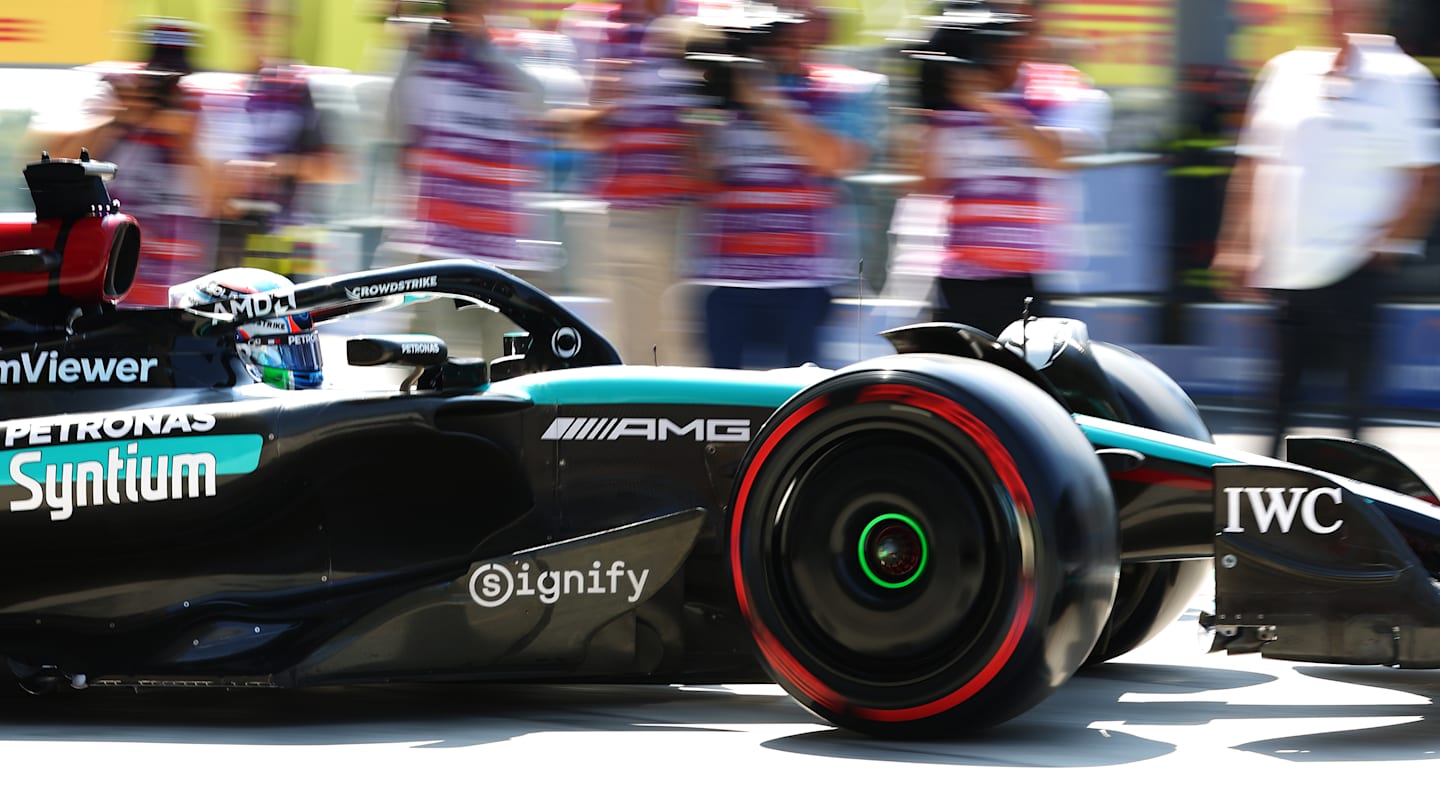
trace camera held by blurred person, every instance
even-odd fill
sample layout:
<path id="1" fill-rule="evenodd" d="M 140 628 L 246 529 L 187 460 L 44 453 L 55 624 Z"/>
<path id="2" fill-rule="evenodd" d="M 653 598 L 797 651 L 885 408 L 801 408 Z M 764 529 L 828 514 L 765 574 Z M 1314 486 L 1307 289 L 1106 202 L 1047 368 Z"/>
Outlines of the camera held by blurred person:
<path id="1" fill-rule="evenodd" d="M 1228 295 L 1235 301 L 1270 302 L 1275 308 L 1276 363 L 1270 430 L 1272 456 L 1283 452 L 1283 436 L 1295 415 L 1305 372 L 1318 362 L 1336 358 L 1345 376 L 1343 413 L 1350 436 L 1357 436 L 1374 387 L 1374 356 L 1379 304 L 1399 261 L 1421 253 L 1440 199 L 1436 168 L 1440 155 L 1435 133 L 1437 80 L 1424 66 L 1401 50 L 1392 37 L 1370 32 L 1385 30 L 1387 3 L 1383 0 L 1330 0 L 1329 47 L 1295 49 L 1273 58 L 1261 71 L 1251 98 L 1229 185 L 1214 268 L 1231 282 Z"/>

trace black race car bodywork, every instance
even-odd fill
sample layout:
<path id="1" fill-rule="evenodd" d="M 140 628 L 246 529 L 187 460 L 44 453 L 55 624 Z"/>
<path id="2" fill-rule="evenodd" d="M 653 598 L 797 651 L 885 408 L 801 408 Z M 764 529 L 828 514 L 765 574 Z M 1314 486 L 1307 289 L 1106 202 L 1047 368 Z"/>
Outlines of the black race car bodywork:
<path id="1" fill-rule="evenodd" d="M 394 680 L 676 682 L 776 681 L 824 720 L 874 734 L 945 734 L 1002 722 L 1041 701 L 1080 668 L 1133 650 L 1178 615 L 1217 563 L 1216 647 L 1299 660 L 1422 666 L 1440 665 L 1440 601 L 1434 588 L 1440 508 L 1419 479 L 1377 447 L 1333 440 L 1291 440 L 1289 464 L 1218 448 L 1186 395 L 1158 369 L 1125 349 L 1089 341 L 1076 321 L 1024 319 L 1003 340 L 957 324 L 919 324 L 887 333 L 896 354 L 844 367 L 738 371 L 624 365 L 605 338 L 542 292 L 490 265 L 464 261 L 425 263 L 329 278 L 192 311 L 116 309 L 133 274 L 135 224 L 105 204 L 0 226 L 0 556 L 0 654 L 25 688 L 82 685 L 298 686 Z M 414 369 L 398 389 L 281 391 L 253 382 L 236 349 L 236 325 L 301 310 L 327 320 L 434 296 L 497 308 L 525 333 L 512 354 L 493 358 L 448 358 L 443 334 L 352 337 L 346 359 Z"/>

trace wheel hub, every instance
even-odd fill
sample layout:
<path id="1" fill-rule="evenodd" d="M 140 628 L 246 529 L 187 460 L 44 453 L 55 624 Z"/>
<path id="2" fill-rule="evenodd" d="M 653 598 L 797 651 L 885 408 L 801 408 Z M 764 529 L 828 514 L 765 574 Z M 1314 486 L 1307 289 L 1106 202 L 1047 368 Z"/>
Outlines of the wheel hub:
<path id="1" fill-rule="evenodd" d="M 904 515 L 892 512 L 880 515 L 871 520 L 862 531 L 858 549 L 860 565 L 867 578 L 876 585 L 889 589 L 901 589 L 913 584 L 924 571 L 928 558 L 928 546 L 925 534 L 916 521 Z"/>

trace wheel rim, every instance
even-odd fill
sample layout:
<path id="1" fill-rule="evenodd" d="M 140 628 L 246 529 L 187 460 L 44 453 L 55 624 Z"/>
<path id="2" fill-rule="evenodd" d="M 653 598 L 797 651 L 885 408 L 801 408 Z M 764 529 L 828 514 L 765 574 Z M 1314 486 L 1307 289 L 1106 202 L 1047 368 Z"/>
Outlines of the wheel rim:
<path id="1" fill-rule="evenodd" d="M 1013 561 L 990 547 L 1004 521 L 986 495 L 994 489 L 968 447 L 939 445 L 906 418 L 891 418 L 878 428 L 871 413 L 863 429 L 844 424 L 817 424 L 795 439 L 809 447 L 795 454 L 780 475 L 780 485 L 766 508 L 765 532 L 771 537 L 771 588 L 791 636 L 816 668 L 861 685 L 883 686 L 922 680 L 972 654 L 975 645 L 989 643 L 984 629 L 1007 604 L 1003 586 Z"/>

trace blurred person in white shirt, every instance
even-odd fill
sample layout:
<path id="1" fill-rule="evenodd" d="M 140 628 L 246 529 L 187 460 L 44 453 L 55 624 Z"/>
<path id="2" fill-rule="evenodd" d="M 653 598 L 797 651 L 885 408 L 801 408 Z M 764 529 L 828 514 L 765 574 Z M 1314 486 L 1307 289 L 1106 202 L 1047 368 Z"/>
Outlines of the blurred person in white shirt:
<path id="1" fill-rule="evenodd" d="M 1327 47 L 1294 49 L 1270 60 L 1257 78 L 1237 150 L 1238 161 L 1228 185 L 1223 222 L 1213 267 L 1229 280 L 1232 300 L 1273 302 L 1275 309 L 1277 375 L 1274 383 L 1270 454 L 1283 451 L 1283 436 L 1297 408 L 1303 375 L 1311 364 L 1337 356 L 1328 349 L 1333 340 L 1345 378 L 1343 411 L 1349 435 L 1357 437 L 1372 394 L 1378 307 L 1388 281 L 1402 257 L 1419 255 L 1433 223 L 1438 200 L 1437 81 L 1427 68 L 1401 50 L 1392 37 L 1368 32 L 1384 30 L 1388 8 L 1387 0 L 1330 0 Z"/>

